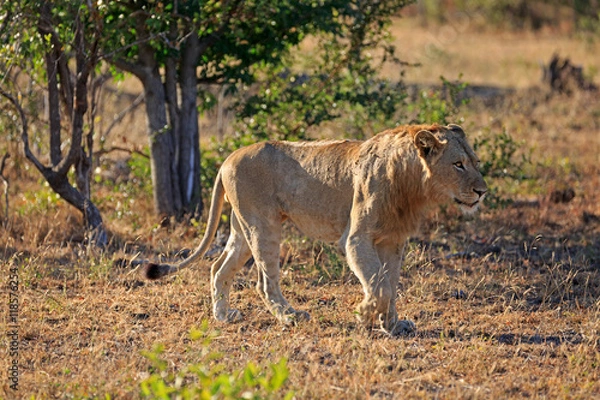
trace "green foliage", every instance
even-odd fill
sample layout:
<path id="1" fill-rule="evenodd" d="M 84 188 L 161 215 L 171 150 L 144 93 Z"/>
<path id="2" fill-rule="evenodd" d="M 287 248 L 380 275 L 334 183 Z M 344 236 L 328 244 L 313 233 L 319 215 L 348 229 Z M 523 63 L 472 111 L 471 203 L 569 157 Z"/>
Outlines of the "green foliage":
<path id="1" fill-rule="evenodd" d="M 143 55 L 140 50 L 149 42 L 159 63 L 164 65 L 170 60 L 180 63 L 182 44 L 189 35 L 196 33 L 203 49 L 198 59 L 199 82 L 207 83 L 252 84 L 255 80 L 255 73 L 265 65 L 278 65 L 291 47 L 300 43 L 306 36 L 320 32 L 338 33 L 345 17 L 359 9 L 379 9 L 355 1 L 327 0 L 317 2 L 313 0 L 260 0 L 244 2 L 220 2 L 211 0 L 172 3 L 156 2 L 134 3 L 118 1 L 108 1 L 99 5 L 99 11 L 104 17 L 105 47 L 114 51 L 110 56 L 111 60 L 124 59 L 136 64 Z M 130 23 L 132 11 L 137 10 L 141 11 L 136 18 L 136 23 Z M 381 3 L 403 5 L 407 1 L 387 0 Z M 380 18 L 379 13 L 372 18 Z"/>
<path id="2" fill-rule="evenodd" d="M 126 176 L 115 180 L 111 178 L 107 179 L 100 173 L 94 174 L 94 181 L 96 185 L 101 185 L 108 188 L 114 193 L 122 194 L 126 197 L 134 198 L 139 196 L 152 197 L 151 166 L 149 157 L 133 152 L 130 157 L 126 160 L 127 168 L 127 172 Z M 107 170 L 123 168 L 113 164 L 112 162 L 108 162 L 101 165 L 101 168 Z M 113 201 L 114 199 L 99 198 L 97 204 L 101 204 L 106 200 Z M 147 149 L 143 151 L 146 153 Z"/>
<path id="3" fill-rule="evenodd" d="M 490 207 L 494 208 L 508 204 L 511 201 L 505 196 L 511 187 L 523 181 L 533 179 L 526 172 L 531 165 L 531 155 L 532 149 L 523 148 L 523 143 L 515 141 L 505 128 L 501 133 L 493 133 L 489 128 L 479 137 L 474 140 L 473 147 L 481 161 L 480 169 L 490 189 L 485 201 Z"/>
<path id="4" fill-rule="evenodd" d="M 32 116 L 29 129 L 29 140 L 43 151 L 47 151 L 47 124 L 38 129 L 39 117 L 45 113 L 44 108 L 48 106 L 43 93 L 46 80 L 46 67 L 44 54 L 50 49 L 49 36 L 40 34 L 38 23 L 41 1 L 8 1 L 0 2 L 0 37 L 0 88 L 18 99 L 28 116 Z M 4 107 L 0 117 L 0 125 L 9 140 L 21 141 L 21 118 L 13 107 Z M 56 40 L 68 39 L 59 36 L 69 30 L 68 37 L 72 36 L 71 30 L 63 26 L 63 30 L 57 30 Z M 13 80 L 17 75 L 20 80 L 29 79 L 25 88 Z M 4 101 L 5 97 L 0 97 L 0 104 Z M 27 78 L 22 77 L 26 74 Z"/>
<path id="5" fill-rule="evenodd" d="M 220 361 L 225 355 L 210 351 L 210 344 L 216 334 L 208 330 L 208 324 L 205 320 L 200 329 L 192 328 L 189 335 L 194 345 L 200 346 L 198 362 L 186 365 L 177 372 L 169 372 L 167 361 L 163 358 L 164 346 L 159 344 L 155 345 L 151 351 L 145 351 L 141 354 L 150 361 L 150 366 L 151 375 L 140 383 L 140 393 L 142 397 L 150 399 L 170 399 L 174 398 L 191 399 L 261 399 L 278 398 L 289 399 L 293 398 L 293 392 L 280 393 L 288 380 L 289 372 L 286 359 L 282 358 L 276 363 L 269 364 L 267 373 L 250 361 L 240 370 L 228 372 Z"/>
<path id="6" fill-rule="evenodd" d="M 21 197 L 24 203 L 16 209 L 17 213 L 21 216 L 29 215 L 34 211 L 48 212 L 55 209 L 57 207 L 60 197 L 57 193 L 52 190 L 47 183 L 44 183 L 42 188 L 39 190 L 34 192 L 28 191 L 21 194 Z"/>
<path id="7" fill-rule="evenodd" d="M 133 153 L 128 161 L 128 165 L 130 169 L 132 178 L 130 184 L 139 188 L 147 195 L 152 195 L 152 190 L 150 177 L 151 175 L 151 166 L 150 159 L 141 155 L 136 153 Z"/>
<path id="8" fill-rule="evenodd" d="M 324 243 L 319 243 L 316 245 L 320 247 L 319 255 L 315 259 L 315 266 L 320 273 L 321 277 L 326 276 L 328 281 L 338 281 L 347 279 L 351 274 L 347 263 L 344 258 L 334 246 Z"/>
<path id="9" fill-rule="evenodd" d="M 396 56 L 388 29 L 393 15 L 410 2 L 389 0 L 378 2 L 344 2 L 336 3 L 332 18 L 320 21 L 315 27 L 316 43 L 311 52 L 293 53 L 281 58 L 281 64 L 265 63 L 256 66 L 259 87 L 244 87 L 237 93 L 238 99 L 236 106 L 238 136 L 250 136 L 255 140 L 276 139 L 297 140 L 307 138 L 311 129 L 344 116 L 342 137 L 364 137 L 369 136 L 389 125 L 389 121 L 398 118 L 398 111 L 407 95 L 399 81 L 383 80 L 378 76 L 382 66 L 392 63 L 401 72 L 401 62 Z M 377 59 L 371 54 L 381 54 Z M 300 64 L 301 72 L 297 70 Z"/>
<path id="10" fill-rule="evenodd" d="M 227 85 L 230 90 L 238 93 L 239 139 L 231 145 L 237 147 L 248 139 L 306 139 L 309 129 L 342 116 L 351 116 L 344 121 L 344 136 L 363 137 L 389 126 L 388 121 L 394 118 L 405 94 L 400 84 L 393 81 L 382 81 L 377 76 L 381 66 L 390 63 L 400 65 L 388 30 L 393 16 L 411 0 L 386 0 L 374 2 L 335 0 L 260 0 L 245 2 L 194 1 L 182 2 L 129 2 L 113 0 L 88 5 L 60 0 L 52 3 L 47 29 L 38 29 L 41 11 L 48 4 L 40 0 L 12 1 L 0 5 L 0 15 L 12 18 L 8 32 L 0 32 L 7 46 L 2 47 L 5 63 L 13 62 L 10 51 L 16 47 L 25 70 L 39 71 L 32 79 L 45 81 L 44 55 L 58 41 L 64 54 L 71 54 L 79 42 L 75 32 L 82 32 L 83 39 L 92 44 L 98 35 L 99 58 L 94 56 L 95 72 L 109 71 L 117 80 L 123 78 L 120 68 L 132 73 L 144 82 L 149 70 L 161 75 L 167 94 L 164 99 L 170 114 L 180 106 L 173 98 L 178 83 L 173 76 L 181 78 L 192 71 L 202 85 Z M 308 69 L 301 72 L 293 71 L 301 55 L 291 56 L 291 50 L 310 35 L 319 43 Z M 216 172 L 203 162 L 207 171 L 203 181 L 212 181 Z M 200 107 L 209 108 L 216 102 L 204 101 Z M 172 168 L 171 163 L 163 163 L 155 168 Z M 194 136 L 198 133 L 188 129 L 182 134 Z M 108 62 L 112 67 L 101 69 L 102 62 Z M 9 32 L 23 32 L 13 38 Z M 173 131 L 174 140 L 181 134 Z M 250 93 L 258 87 L 258 93 Z"/>
<path id="11" fill-rule="evenodd" d="M 5 29 L 0 32 L 0 78 L 4 78 L 12 68 L 19 68 L 25 71 L 38 84 L 46 80 L 45 59 L 45 53 L 52 51 L 52 46 L 60 43 L 62 52 L 70 56 L 74 54 L 76 24 L 85 24 L 84 30 L 85 40 L 91 43 L 96 32 L 97 15 L 93 7 L 89 8 L 84 2 L 59 1 L 49 2 L 38 0 L 29 0 L 21 1 L 9 0 L 0 3 L 0 25 Z M 50 7 L 50 20 L 41 22 L 40 16 L 42 8 L 46 6 Z"/>
<path id="12" fill-rule="evenodd" d="M 414 103 L 408 105 L 408 110 L 414 114 L 411 123 L 438 123 L 444 125 L 451 123 L 460 123 L 462 119 L 459 116 L 461 106 L 467 103 L 468 99 L 460 97 L 468 85 L 467 83 L 461 81 L 461 75 L 455 83 L 448 80 L 441 76 L 440 79 L 442 83 L 442 90 L 422 90 Z"/>

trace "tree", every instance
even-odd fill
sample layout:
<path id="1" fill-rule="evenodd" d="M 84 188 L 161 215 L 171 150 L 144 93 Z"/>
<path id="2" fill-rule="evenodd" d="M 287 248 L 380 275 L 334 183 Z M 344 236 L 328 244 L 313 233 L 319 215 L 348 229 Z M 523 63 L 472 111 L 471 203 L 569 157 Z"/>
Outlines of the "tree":
<path id="1" fill-rule="evenodd" d="M 325 110 L 337 101 L 366 103 L 390 96 L 378 97 L 372 89 L 352 92 L 354 80 L 367 87 L 374 70 L 363 57 L 364 47 L 377 48 L 385 37 L 385 29 L 393 15 L 408 2 L 399 0 L 363 1 L 319 0 L 253 0 L 191 1 L 116 1 L 103 3 L 105 36 L 109 38 L 109 48 L 117 48 L 120 42 L 124 50 L 113 53 L 109 59 L 117 67 L 139 77 L 145 92 L 155 205 L 157 213 L 165 215 L 179 215 L 184 212 L 201 211 L 200 160 L 198 121 L 198 108 L 207 104 L 197 104 L 202 85 L 226 85 L 231 91 L 254 84 L 259 78 L 279 73 L 290 50 L 309 35 L 326 35 L 326 58 L 322 59 L 321 75 L 326 75 L 314 86 L 313 95 L 302 95 L 303 100 L 317 105 L 321 114 L 307 116 L 302 124 L 314 125 L 335 117 L 338 113 Z M 271 100 L 275 104 L 288 100 L 291 107 L 297 104 L 298 96 Z M 253 113 L 253 104 L 239 114 L 242 118 Z M 393 55 L 393 48 L 386 47 L 383 58 Z M 254 106 L 260 102 L 254 97 Z"/>
<path id="2" fill-rule="evenodd" d="M 43 176 L 53 190 L 83 214 L 86 225 L 91 231 L 91 240 L 99 246 L 106 246 L 107 237 L 100 212 L 90 199 L 90 187 L 92 147 L 94 129 L 93 114 L 95 82 L 94 78 L 99 61 L 99 43 L 101 39 L 101 21 L 96 9 L 91 5 L 68 2 L 58 5 L 48 1 L 13 1 L 3 3 L 0 7 L 2 22 L 0 26 L 0 95 L 12 105 L 21 124 L 23 146 L 26 157 Z M 47 96 L 48 118 L 47 122 L 49 158 L 49 165 L 44 164 L 30 149 L 29 119 L 38 114 L 40 110 L 36 93 L 26 93 L 20 84 L 24 81 L 21 75 L 28 75 L 26 81 L 35 85 L 43 86 Z M 75 171 L 75 187 L 69 180 L 70 171 Z M 63 134 L 65 129 L 71 131 L 67 139 Z M 30 113 L 24 111 L 29 107 Z"/>
<path id="3" fill-rule="evenodd" d="M 250 66 L 264 62 L 277 62 L 283 50 L 303 39 L 305 26 L 309 25 L 314 14 L 310 1 L 236 1 L 143 2 L 129 1 L 107 3 L 106 28 L 113 30 L 109 36 L 131 46 L 109 58 L 114 65 L 138 77 L 144 87 L 151 159 L 155 206 L 157 213 L 164 215 L 180 215 L 185 212 L 200 212 L 202 208 L 200 181 L 200 158 L 198 120 L 198 101 L 199 85 L 252 83 Z"/>
<path id="4" fill-rule="evenodd" d="M 309 133 L 326 122 L 341 119 L 336 126 L 344 128 L 338 134 L 346 137 L 365 138 L 403 119 L 402 110 L 407 94 L 402 82 L 402 70 L 406 64 L 399 59 L 388 28 L 399 10 L 411 1 L 349 1 L 337 3 L 333 19 L 316 30 L 316 43 L 310 53 L 302 52 L 292 53 L 283 59 L 281 64 L 271 65 L 261 70 L 260 88 L 253 91 L 249 98 L 242 90 L 236 105 L 238 121 L 238 132 L 255 140 L 276 139 L 296 140 L 309 138 Z M 382 79 L 381 74 L 382 66 L 390 65 L 397 70 L 397 79 Z M 300 71 L 298 65 L 304 66 Z"/>
<path id="5" fill-rule="evenodd" d="M 245 130 L 257 138 L 302 138 L 308 128 L 351 112 L 356 125 L 373 125 L 379 119 L 393 115 L 404 92 L 400 86 L 378 80 L 375 56 L 367 56 L 366 50 L 373 50 L 381 63 L 397 60 L 387 32 L 391 19 L 409 1 L 403 0 L 366 1 L 362 0 L 209 0 L 167 1 L 119 0 L 96 2 L 46 1 L 34 0 L 18 2 L 14 0 L 2 5 L 5 66 L 25 64 L 27 68 L 11 68 L 19 73 L 30 70 L 33 81 L 45 83 L 50 107 L 49 142 L 51 164 L 48 168 L 36 160 L 28 149 L 27 134 L 23 135 L 27 155 L 60 195 L 83 212 L 89 225 L 95 228 L 102 225 L 89 196 L 89 170 L 93 132 L 93 109 L 94 78 L 103 60 L 110 62 L 114 75 L 120 70 L 130 72 L 140 80 L 144 88 L 156 213 L 168 216 L 201 211 L 200 158 L 198 116 L 199 108 L 209 108 L 211 97 L 202 90 L 209 85 L 224 86 L 238 95 L 237 111 Z M 309 35 L 319 39 L 318 54 L 307 72 L 292 72 L 294 60 L 291 51 Z M 65 123 L 71 127 L 70 148 L 64 158 L 60 150 Z M 68 183 L 67 174 L 73 166 L 80 178 L 76 189 Z M 245 89 L 258 84 L 269 89 L 249 96 Z M 7 97 L 19 108 L 18 98 L 7 93 Z M 11 32 L 24 32 L 25 36 L 11 36 Z M 88 122 L 84 133 L 84 116 Z"/>

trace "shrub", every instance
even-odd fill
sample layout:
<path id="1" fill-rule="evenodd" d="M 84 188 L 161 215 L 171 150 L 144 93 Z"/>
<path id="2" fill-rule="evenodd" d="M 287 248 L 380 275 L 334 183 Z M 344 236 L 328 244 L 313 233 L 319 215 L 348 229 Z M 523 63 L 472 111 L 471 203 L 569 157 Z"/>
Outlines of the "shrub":
<path id="1" fill-rule="evenodd" d="M 511 202 L 505 195 L 510 191 L 511 186 L 517 185 L 523 181 L 533 179 L 526 172 L 527 168 L 531 165 L 531 156 L 532 148 L 522 150 L 523 143 L 515 141 L 505 128 L 501 133 L 495 134 L 490 129 L 486 129 L 481 136 L 475 139 L 473 143 L 473 147 L 481 161 L 480 169 L 487 182 L 490 189 L 486 198 L 486 203 L 492 208 L 502 207 Z"/>
<path id="2" fill-rule="evenodd" d="M 224 355 L 209 350 L 211 341 L 217 334 L 208 330 L 208 324 L 205 320 L 200 329 L 192 328 L 189 335 L 192 342 L 200 344 L 199 361 L 184 366 L 177 372 L 168 372 L 168 362 L 163 358 L 164 348 L 163 344 L 156 344 L 153 349 L 142 353 L 151 363 L 151 375 L 140 383 L 140 391 L 141 397 L 151 399 L 261 399 L 278 398 L 290 399 L 294 396 L 291 391 L 284 394 L 280 393 L 288 378 L 289 372 L 286 359 L 282 358 L 276 363 L 270 363 L 267 374 L 250 361 L 240 370 L 228 372 L 225 367 L 220 361 Z"/>
<path id="3" fill-rule="evenodd" d="M 421 90 L 415 101 L 408 105 L 408 111 L 414 114 L 411 123 L 438 123 L 444 125 L 451 123 L 458 123 L 463 120 L 459 116 L 461 106 L 467 103 L 469 100 L 461 96 L 468 84 L 461 81 L 461 75 L 454 83 L 441 76 L 442 87 L 441 90 Z"/>

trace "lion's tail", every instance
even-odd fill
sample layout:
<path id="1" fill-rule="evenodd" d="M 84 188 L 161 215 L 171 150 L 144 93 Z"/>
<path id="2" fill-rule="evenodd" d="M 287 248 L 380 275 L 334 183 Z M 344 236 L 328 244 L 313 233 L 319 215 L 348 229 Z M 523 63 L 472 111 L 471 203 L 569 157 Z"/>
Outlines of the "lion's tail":
<path id="1" fill-rule="evenodd" d="M 176 264 L 165 264 L 147 263 L 143 268 L 142 274 L 146 279 L 155 280 L 174 273 L 189 266 L 192 263 L 205 254 L 214 238 L 218 227 L 223 206 L 225 194 L 225 190 L 223 186 L 220 171 L 216 178 L 213 190 L 208 220 L 206 230 L 200 244 L 189 257 Z"/>

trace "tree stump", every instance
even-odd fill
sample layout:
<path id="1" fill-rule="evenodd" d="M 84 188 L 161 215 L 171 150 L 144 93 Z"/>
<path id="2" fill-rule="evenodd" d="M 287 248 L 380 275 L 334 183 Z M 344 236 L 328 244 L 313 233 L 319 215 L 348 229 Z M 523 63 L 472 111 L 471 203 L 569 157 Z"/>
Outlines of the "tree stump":
<path id="1" fill-rule="evenodd" d="M 578 65 L 574 65 L 569 58 L 562 58 L 556 54 L 554 54 L 548 65 L 542 65 L 543 73 L 543 82 L 548 85 L 553 92 L 568 94 L 569 95 L 577 91 L 583 90 L 588 91 L 593 91 L 597 90 L 597 86 L 583 75 L 583 67 Z"/>

